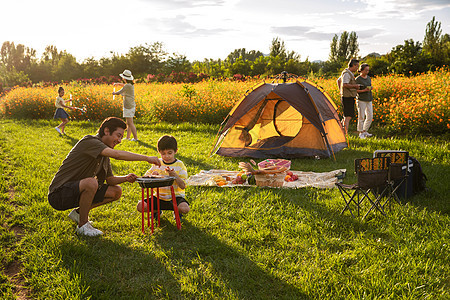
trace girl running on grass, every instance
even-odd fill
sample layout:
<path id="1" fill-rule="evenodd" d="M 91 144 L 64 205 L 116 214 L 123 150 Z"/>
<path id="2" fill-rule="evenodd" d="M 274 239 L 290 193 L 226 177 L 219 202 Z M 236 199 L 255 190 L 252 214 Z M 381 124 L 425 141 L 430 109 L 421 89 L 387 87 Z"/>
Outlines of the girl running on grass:
<path id="1" fill-rule="evenodd" d="M 59 87 L 58 92 L 59 96 L 57 97 L 55 102 L 56 110 L 54 115 L 54 119 L 58 119 L 59 118 L 61 119 L 62 123 L 58 125 L 55 129 L 58 133 L 62 135 L 66 133 L 64 131 L 66 125 L 69 121 L 69 116 L 67 112 L 63 109 L 65 108 L 73 110 L 77 108 L 70 106 L 65 105 L 65 101 L 62 97 L 64 96 L 65 92 L 63 88 L 64 87 Z M 69 101 L 72 101 L 71 97 Z"/>

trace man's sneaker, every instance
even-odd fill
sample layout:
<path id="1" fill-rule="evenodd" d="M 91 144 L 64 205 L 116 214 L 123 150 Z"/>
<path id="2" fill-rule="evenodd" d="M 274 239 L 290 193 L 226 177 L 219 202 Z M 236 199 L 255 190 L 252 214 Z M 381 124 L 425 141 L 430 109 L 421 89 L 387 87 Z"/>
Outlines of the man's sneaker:
<path id="1" fill-rule="evenodd" d="M 60 128 L 59 127 L 55 127 L 55 130 L 60 134 L 62 134 Z"/>
<path id="2" fill-rule="evenodd" d="M 74 208 L 69 214 L 68 217 L 72 220 L 78 224 L 79 222 L 79 214 L 76 210 L 78 209 Z M 92 226 L 92 222 L 89 221 L 89 218 L 88 220 L 91 224 Z"/>
<path id="3" fill-rule="evenodd" d="M 360 139 L 365 139 L 366 137 L 367 136 L 363 133 L 360 133 L 359 136 Z"/>
<path id="4" fill-rule="evenodd" d="M 78 224 L 79 222 L 79 214 L 76 210 L 76 208 L 75 208 L 69 213 L 68 217 L 72 220 Z"/>
<path id="5" fill-rule="evenodd" d="M 98 236 L 103 234 L 103 232 L 93 227 L 89 221 L 82 226 L 81 227 L 77 226 L 76 233 L 81 235 L 90 236 Z"/>

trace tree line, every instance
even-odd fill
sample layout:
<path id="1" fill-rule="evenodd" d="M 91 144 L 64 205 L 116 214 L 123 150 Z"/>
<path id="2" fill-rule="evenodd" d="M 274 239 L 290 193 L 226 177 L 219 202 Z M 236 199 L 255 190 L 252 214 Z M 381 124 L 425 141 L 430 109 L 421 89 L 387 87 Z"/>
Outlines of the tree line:
<path id="1" fill-rule="evenodd" d="M 284 41 L 278 37 L 274 38 L 269 48 L 269 54 L 264 54 L 260 51 L 242 48 L 234 50 L 224 59 L 207 59 L 191 62 L 183 55 L 175 53 L 170 54 L 166 51 L 162 42 L 148 43 L 130 48 L 127 54 L 111 53 L 110 57 L 103 57 L 97 60 L 91 57 L 79 63 L 73 55 L 52 45 L 46 47 L 42 56 L 38 58 L 35 50 L 24 45 L 8 41 L 3 42 L 0 52 L 0 86 L 7 87 L 44 82 L 56 82 L 76 80 L 84 78 L 98 78 L 104 76 L 116 76 L 125 69 L 131 69 L 139 80 L 185 81 L 191 78 L 226 78 L 238 75 L 242 78 L 246 76 L 271 76 L 285 71 L 302 76 L 336 76 L 351 58 L 359 58 L 370 65 L 372 76 L 392 73 L 410 75 L 432 70 L 450 63 L 450 34 L 442 34 L 441 23 L 434 18 L 427 24 L 423 42 L 405 39 L 404 44 L 393 47 L 391 51 L 384 55 L 372 53 L 364 57 L 359 57 L 359 46 L 356 32 L 344 32 L 333 37 L 330 43 L 330 54 L 327 61 L 302 61 L 299 53 L 287 50 Z"/>

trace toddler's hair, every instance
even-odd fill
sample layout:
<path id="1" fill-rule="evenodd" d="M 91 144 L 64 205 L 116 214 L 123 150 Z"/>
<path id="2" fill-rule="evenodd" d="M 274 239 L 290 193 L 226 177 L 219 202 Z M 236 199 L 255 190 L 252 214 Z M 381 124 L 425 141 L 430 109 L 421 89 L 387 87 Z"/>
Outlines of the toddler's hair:
<path id="1" fill-rule="evenodd" d="M 58 89 L 58 93 L 61 93 L 59 92 L 64 91 L 64 88 L 63 87 L 59 87 Z"/>
<path id="2" fill-rule="evenodd" d="M 157 145 L 157 149 L 158 151 L 167 150 L 172 150 L 176 151 L 178 150 L 177 143 L 176 139 L 173 136 L 165 135 L 158 140 Z"/>

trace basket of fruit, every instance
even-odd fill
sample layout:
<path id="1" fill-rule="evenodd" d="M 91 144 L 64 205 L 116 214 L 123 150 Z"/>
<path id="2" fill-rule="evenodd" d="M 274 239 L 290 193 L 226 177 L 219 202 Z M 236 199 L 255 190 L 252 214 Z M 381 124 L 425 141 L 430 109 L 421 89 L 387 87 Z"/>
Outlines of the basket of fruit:
<path id="1" fill-rule="evenodd" d="M 278 187 L 282 187 L 283 185 L 286 174 L 290 167 L 291 163 L 290 161 L 281 159 L 268 159 L 256 164 L 253 160 L 249 160 L 253 165 L 258 167 L 258 169 L 254 169 L 250 163 L 244 162 L 239 162 L 239 167 L 244 171 L 254 176 L 256 185 L 259 186 Z"/>
<path id="2" fill-rule="evenodd" d="M 258 186 L 275 187 L 282 187 L 284 183 L 285 176 L 285 172 L 279 172 L 281 173 L 263 174 L 255 174 L 256 185 Z"/>

